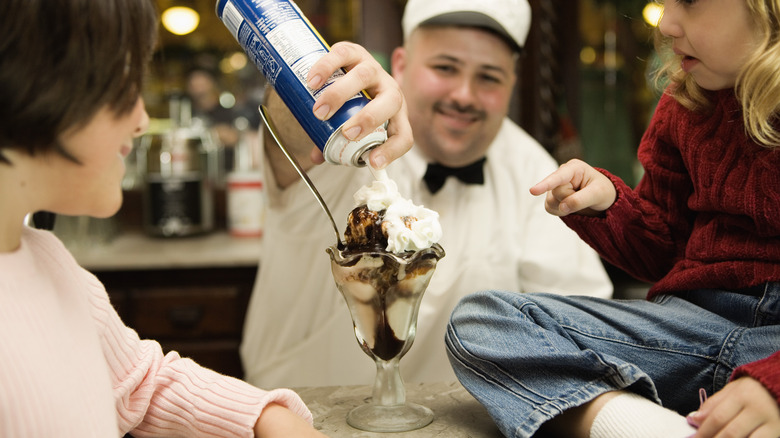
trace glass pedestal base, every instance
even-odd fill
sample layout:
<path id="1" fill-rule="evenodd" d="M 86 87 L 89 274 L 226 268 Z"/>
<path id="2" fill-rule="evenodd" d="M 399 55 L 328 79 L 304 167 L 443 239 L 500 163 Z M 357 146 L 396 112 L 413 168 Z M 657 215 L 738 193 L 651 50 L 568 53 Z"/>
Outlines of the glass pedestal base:
<path id="1" fill-rule="evenodd" d="M 434 417 L 433 412 L 427 407 L 408 402 L 402 405 L 386 406 L 371 404 L 361 405 L 351 410 L 347 416 L 347 423 L 351 426 L 361 430 L 373 432 L 401 432 L 419 429 L 426 426 L 431 423 Z"/>

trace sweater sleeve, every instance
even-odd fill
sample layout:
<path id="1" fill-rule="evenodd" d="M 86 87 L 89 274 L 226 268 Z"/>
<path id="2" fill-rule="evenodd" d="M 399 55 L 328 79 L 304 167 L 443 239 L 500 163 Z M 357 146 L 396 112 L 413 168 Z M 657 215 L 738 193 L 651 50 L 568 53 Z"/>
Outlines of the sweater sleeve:
<path id="1" fill-rule="evenodd" d="M 643 281 L 654 282 L 663 277 L 671 268 L 677 257 L 676 246 L 672 240 L 668 226 L 657 215 L 648 214 L 648 210 L 654 210 L 652 206 L 643 202 L 622 180 L 602 169 L 598 169 L 610 179 L 616 187 L 617 199 L 602 217 L 592 217 L 574 214 L 561 219 L 607 261 Z"/>
<path id="2" fill-rule="evenodd" d="M 673 124 L 668 121 L 676 118 L 676 104 L 671 97 L 665 95 L 661 100 L 652 121 L 642 140 L 638 153 L 639 159 L 646 172 L 636 189 L 632 189 L 619 178 L 602 169 L 598 169 L 612 181 L 616 189 L 617 198 L 603 216 L 595 218 L 578 215 L 570 215 L 563 218 L 564 222 L 575 231 L 605 259 L 639 279 L 653 283 L 666 275 L 683 254 L 692 226 L 692 216 L 686 205 L 686 200 L 692 190 L 690 180 L 679 151 L 672 139 Z"/>
<path id="3" fill-rule="evenodd" d="M 110 303 L 104 288 L 95 277 L 87 273 L 92 307 L 106 361 L 112 380 L 120 433 L 132 432 L 135 437 L 157 436 L 254 437 L 253 428 L 265 406 L 271 403 L 283 405 L 312 424 L 311 413 L 297 394 L 287 389 L 264 391 L 238 379 L 222 375 L 198 365 L 190 359 L 182 358 L 175 351 L 164 355 L 161 346 L 155 341 L 140 339 L 135 331 L 124 325 Z"/>
<path id="4" fill-rule="evenodd" d="M 780 350 L 772 355 L 764 359 L 741 366 L 736 369 L 732 375 L 732 380 L 745 376 L 749 376 L 761 382 L 772 394 L 775 398 L 776 402 L 780 405 Z"/>

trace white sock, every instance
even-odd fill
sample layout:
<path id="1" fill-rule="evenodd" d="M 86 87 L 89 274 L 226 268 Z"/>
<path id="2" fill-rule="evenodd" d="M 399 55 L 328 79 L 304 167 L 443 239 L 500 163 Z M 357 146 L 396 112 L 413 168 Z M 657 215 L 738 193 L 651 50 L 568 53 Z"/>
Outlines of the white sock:
<path id="1" fill-rule="evenodd" d="M 590 438 L 682 438 L 692 436 L 697 430 L 688 424 L 686 418 L 676 412 L 658 405 L 650 400 L 632 393 L 625 393 L 611 399 L 604 405 L 595 418 L 590 431 Z"/>

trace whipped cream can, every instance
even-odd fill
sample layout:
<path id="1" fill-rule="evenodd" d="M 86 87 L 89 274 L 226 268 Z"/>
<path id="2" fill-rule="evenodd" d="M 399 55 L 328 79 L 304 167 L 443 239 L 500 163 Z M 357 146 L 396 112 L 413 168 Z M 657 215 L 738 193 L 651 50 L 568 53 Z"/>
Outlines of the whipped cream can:
<path id="1" fill-rule="evenodd" d="M 349 141 L 341 133 L 342 125 L 369 102 L 370 98 L 363 91 L 347 101 L 329 120 L 321 121 L 313 115 L 314 102 L 321 92 L 346 72 L 341 70 L 333 74 L 320 89 L 312 90 L 307 87 L 306 78 L 313 64 L 329 51 L 329 47 L 293 1 L 289 0 L 217 0 L 216 13 L 250 58 L 273 87 L 315 144 L 322 151 L 326 161 L 331 163 L 359 167 L 365 166 L 364 153 L 387 140 L 385 126 L 380 127 L 359 141 Z"/>

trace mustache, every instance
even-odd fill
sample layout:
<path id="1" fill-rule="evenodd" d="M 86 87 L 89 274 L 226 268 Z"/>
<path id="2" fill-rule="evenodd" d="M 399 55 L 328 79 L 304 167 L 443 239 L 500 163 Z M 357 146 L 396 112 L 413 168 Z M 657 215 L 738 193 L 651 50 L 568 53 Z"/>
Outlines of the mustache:
<path id="1" fill-rule="evenodd" d="M 434 104 L 434 110 L 442 112 L 458 113 L 462 114 L 469 115 L 479 120 L 484 120 L 486 117 L 486 112 L 478 109 L 472 105 L 461 105 L 456 102 L 438 102 Z"/>

